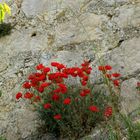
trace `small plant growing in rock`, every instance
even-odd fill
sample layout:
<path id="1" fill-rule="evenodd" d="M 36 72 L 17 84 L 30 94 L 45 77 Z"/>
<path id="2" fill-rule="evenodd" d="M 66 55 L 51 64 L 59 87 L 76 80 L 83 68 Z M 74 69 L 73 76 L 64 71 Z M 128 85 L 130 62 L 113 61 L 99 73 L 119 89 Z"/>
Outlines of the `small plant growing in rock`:
<path id="1" fill-rule="evenodd" d="M 11 23 L 4 23 L 5 16 L 8 14 L 11 15 L 11 10 L 9 6 L 5 3 L 0 3 L 0 37 L 7 35 L 9 35 L 11 33 L 11 29 L 12 29 Z"/>
<path id="2" fill-rule="evenodd" d="M 6 140 L 4 137 L 0 136 L 0 140 Z"/>
<path id="3" fill-rule="evenodd" d="M 121 115 L 121 118 L 125 128 L 124 134 L 125 133 L 127 139 L 130 140 L 139 140 L 140 138 L 140 122 L 136 122 L 132 121 L 132 120 L 129 116 L 123 115 Z"/>
<path id="4" fill-rule="evenodd" d="M 90 66 L 90 62 L 84 61 L 80 67 L 71 67 L 69 68 L 64 65 L 57 62 L 52 62 L 51 65 L 53 67 L 47 67 L 41 64 L 37 65 L 36 68 L 37 72 L 33 73 L 29 76 L 27 81 L 23 85 L 23 89 L 24 87 L 26 91 L 24 94 L 19 91 L 16 95 L 16 99 L 19 100 L 20 98 L 27 99 L 35 108 L 38 112 L 40 117 L 44 120 L 48 131 L 63 137 L 67 137 L 76 139 L 85 135 L 90 132 L 92 128 L 102 121 L 108 120 L 112 116 L 115 109 L 117 105 L 112 103 L 115 97 L 115 92 L 110 93 L 112 98 L 111 103 L 109 100 L 107 95 L 100 91 L 96 92 L 94 90 L 94 85 L 91 83 L 89 78 L 91 73 L 92 68 Z M 105 66 L 99 66 L 99 70 L 102 72 L 103 76 L 107 78 L 107 82 L 110 81 L 110 85 L 109 85 L 111 89 L 116 87 L 118 88 L 120 84 L 119 80 L 115 80 L 121 75 L 118 73 L 111 73 L 112 66 L 107 65 Z M 79 84 L 75 85 L 67 83 L 67 80 L 70 76 L 79 80 Z M 55 67 L 56 72 L 53 71 Z"/>
<path id="5" fill-rule="evenodd" d="M 140 93 L 140 82 L 137 82 L 136 90 L 137 89 Z"/>

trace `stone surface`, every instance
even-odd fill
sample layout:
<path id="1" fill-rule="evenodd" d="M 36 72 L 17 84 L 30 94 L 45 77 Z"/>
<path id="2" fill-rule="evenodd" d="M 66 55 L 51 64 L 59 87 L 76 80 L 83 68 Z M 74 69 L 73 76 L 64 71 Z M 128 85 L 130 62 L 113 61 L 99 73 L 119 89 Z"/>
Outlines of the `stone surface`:
<path id="1" fill-rule="evenodd" d="M 37 16 L 36 15 L 43 12 L 47 12 L 49 10 L 56 10 L 57 6 L 57 1 L 55 0 L 50 1 L 48 0 L 41 0 L 43 1 L 37 0 L 24 0 L 22 4 L 22 9 L 24 13 L 25 13 L 27 17 L 33 16 Z"/>
<path id="2" fill-rule="evenodd" d="M 136 27 L 136 26 L 140 27 L 140 19 L 139 15 L 140 11 L 140 4 L 136 5 L 125 5 L 120 8 L 116 8 L 116 9 L 119 13 L 118 17 L 115 17 L 114 20 L 120 27 L 124 28 L 128 26 L 131 26 Z"/>
<path id="3" fill-rule="evenodd" d="M 81 3 L 85 1 L 83 0 L 76 0 L 78 1 L 70 0 L 72 1 L 65 0 L 67 1 L 59 0 L 41 0 L 43 1 L 37 0 L 24 0 L 22 4 L 22 9 L 26 16 L 29 17 L 37 16 L 37 14 L 43 13 L 47 12 L 48 13 L 53 11 L 56 12 L 60 9 L 63 8 L 61 9 L 68 7 L 66 8 L 70 7 L 71 9 L 76 11 L 79 10 L 80 6 Z"/>
<path id="4" fill-rule="evenodd" d="M 136 90 L 135 86 L 137 83 L 139 81 L 134 78 L 130 78 L 132 79 L 127 80 L 122 83 L 121 92 L 122 90 L 121 94 L 122 98 L 123 96 L 121 104 L 123 109 L 124 110 L 122 110 L 125 114 L 130 113 L 133 111 L 135 112 L 135 110 L 137 110 L 139 108 L 140 104 L 139 99 L 140 101 L 140 96 L 138 91 Z M 129 106 L 128 104 L 129 102 Z"/>
<path id="5" fill-rule="evenodd" d="M 98 39 L 100 39 L 100 37 L 103 33 L 102 32 L 99 28 L 103 22 L 107 21 L 107 17 L 105 15 L 101 15 L 99 16 L 94 14 L 88 13 L 89 14 L 84 14 L 79 17 L 75 18 L 75 19 L 65 23 L 60 24 L 55 30 L 56 30 L 56 36 L 55 34 L 56 39 L 56 43 L 60 46 L 70 44 L 79 43 L 83 42 L 87 40 L 92 41 Z"/>
<path id="6" fill-rule="evenodd" d="M 140 48 L 139 46 L 140 42 L 140 38 L 134 38 L 123 42 L 119 48 L 116 48 L 110 52 L 109 51 L 105 57 L 105 58 L 108 62 L 108 63 L 112 65 L 114 69 L 120 71 L 124 77 L 130 75 L 134 75 L 135 73 L 139 73 L 140 69 L 139 70 L 140 66 L 140 55 L 139 51 L 140 53 Z"/>
<path id="7" fill-rule="evenodd" d="M 26 107 L 25 102 L 21 101 L 17 102 L 15 99 L 15 95 L 21 88 L 21 84 L 25 81 L 26 77 L 33 69 L 36 64 L 41 63 L 46 65 L 50 65 L 51 61 L 56 61 L 61 62 L 69 66 L 79 65 L 83 59 L 90 59 L 93 70 L 91 78 L 95 83 L 100 83 L 99 73 L 97 67 L 99 58 L 103 58 L 105 62 L 113 66 L 114 71 L 119 71 L 122 75 L 121 79 L 122 81 L 121 91 L 122 101 L 122 111 L 127 113 L 136 109 L 139 105 L 139 95 L 135 89 L 136 82 L 140 80 L 140 15 L 140 1 L 138 0 L 76 0 L 18 0 L 12 1 L 6 0 L 12 9 L 12 16 L 6 18 L 4 22 L 10 22 L 14 25 L 11 35 L 0 38 L 0 89 L 2 92 L 2 97 L 0 97 L 0 135 L 4 136 L 9 140 L 27 140 L 36 139 L 40 140 L 46 139 L 50 140 L 55 138 L 49 134 L 41 136 L 38 136 L 37 129 L 40 123 L 41 123 L 36 114 L 32 109 Z"/>

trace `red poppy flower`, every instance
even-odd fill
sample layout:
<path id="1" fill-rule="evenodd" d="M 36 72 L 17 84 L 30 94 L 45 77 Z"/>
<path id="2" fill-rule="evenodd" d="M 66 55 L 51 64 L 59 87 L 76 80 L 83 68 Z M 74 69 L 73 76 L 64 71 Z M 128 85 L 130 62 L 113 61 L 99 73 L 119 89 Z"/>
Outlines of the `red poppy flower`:
<path id="1" fill-rule="evenodd" d="M 65 88 L 61 89 L 61 93 L 63 94 L 67 93 L 67 88 L 63 89 Z"/>
<path id="2" fill-rule="evenodd" d="M 63 79 L 62 78 L 58 78 L 54 80 L 56 83 L 62 83 L 63 81 Z"/>
<path id="3" fill-rule="evenodd" d="M 45 81 L 46 79 L 46 75 L 45 74 L 41 74 L 37 79 L 39 80 L 37 81 Z"/>
<path id="4" fill-rule="evenodd" d="M 118 77 L 122 76 L 121 75 L 120 73 L 113 73 L 112 76 L 117 78 Z"/>
<path id="5" fill-rule="evenodd" d="M 30 76 L 29 74 L 28 80 L 33 80 L 35 77 L 34 73 L 33 75 L 32 73 Z"/>
<path id="6" fill-rule="evenodd" d="M 66 98 L 63 102 L 63 104 L 68 105 L 71 103 L 71 99 L 70 98 Z"/>
<path id="7" fill-rule="evenodd" d="M 48 67 L 44 67 L 43 71 L 46 75 L 50 70 L 50 68 Z"/>
<path id="8" fill-rule="evenodd" d="M 120 84 L 119 80 L 114 80 L 113 82 L 114 86 L 119 86 Z"/>
<path id="9" fill-rule="evenodd" d="M 105 65 L 105 70 L 111 70 L 113 68 L 109 65 Z"/>
<path id="10" fill-rule="evenodd" d="M 58 114 L 54 116 L 54 119 L 59 120 L 61 120 L 62 116 L 59 114 Z"/>
<path id="11" fill-rule="evenodd" d="M 54 66 L 55 67 L 59 65 L 59 63 L 57 62 L 51 62 L 51 66 Z"/>
<path id="12" fill-rule="evenodd" d="M 61 77 L 66 78 L 68 78 L 68 75 L 64 73 L 63 74 L 62 72 Z"/>
<path id="13" fill-rule="evenodd" d="M 83 92 L 86 92 L 84 93 L 88 94 L 90 93 L 90 89 L 84 89 Z"/>
<path id="14" fill-rule="evenodd" d="M 35 96 L 34 98 L 34 102 L 37 102 L 41 100 L 40 96 Z"/>
<path id="15" fill-rule="evenodd" d="M 137 87 L 140 87 L 140 82 L 137 82 Z"/>
<path id="16" fill-rule="evenodd" d="M 57 85 L 61 88 L 66 88 L 66 85 L 61 83 Z"/>
<path id="17" fill-rule="evenodd" d="M 66 65 L 61 64 L 57 62 L 52 62 L 51 65 L 58 68 L 58 70 L 60 70 L 66 67 L 64 66 Z"/>
<path id="18" fill-rule="evenodd" d="M 71 76 L 73 77 L 77 77 L 79 75 L 76 73 L 72 73 Z"/>
<path id="19" fill-rule="evenodd" d="M 77 73 L 79 77 L 83 77 L 84 75 L 83 71 L 80 69 L 78 69 Z"/>
<path id="20" fill-rule="evenodd" d="M 24 98 L 29 99 L 30 99 L 35 95 L 29 92 L 27 92 L 24 94 Z"/>
<path id="21" fill-rule="evenodd" d="M 22 94 L 23 93 L 19 92 L 16 94 L 16 98 L 17 100 L 21 98 L 22 98 Z"/>
<path id="22" fill-rule="evenodd" d="M 104 112 L 104 116 L 106 117 L 110 117 L 112 114 L 112 107 L 107 107 Z"/>
<path id="23" fill-rule="evenodd" d="M 64 66 L 66 65 L 60 64 L 57 66 L 58 70 L 60 70 L 66 67 Z"/>
<path id="24" fill-rule="evenodd" d="M 31 84 L 29 82 L 25 82 L 23 85 L 23 88 L 28 89 L 32 88 L 31 87 Z"/>
<path id="25" fill-rule="evenodd" d="M 48 109 L 52 107 L 53 106 L 49 103 L 45 103 L 47 104 L 44 104 L 44 109 Z"/>
<path id="26" fill-rule="evenodd" d="M 103 66 L 98 66 L 98 70 L 103 71 L 105 70 L 105 67 Z"/>
<path id="27" fill-rule="evenodd" d="M 88 76 L 83 76 L 83 81 L 88 81 Z"/>
<path id="28" fill-rule="evenodd" d="M 33 79 L 32 81 L 31 79 L 31 86 L 33 87 L 37 87 L 39 82 L 38 83 L 37 79 Z"/>
<path id="29" fill-rule="evenodd" d="M 36 67 L 37 70 L 42 70 L 44 68 L 43 64 L 38 64 Z"/>
<path id="30" fill-rule="evenodd" d="M 80 92 L 80 96 L 83 97 L 87 96 L 90 92 L 90 89 L 84 89 Z"/>
<path id="31" fill-rule="evenodd" d="M 85 60 L 84 63 L 81 64 L 82 67 L 88 67 L 90 63 L 88 63 L 90 62 Z"/>
<path id="32" fill-rule="evenodd" d="M 57 85 L 60 87 L 62 95 L 63 93 L 64 95 L 67 91 L 67 88 L 65 84 L 60 83 L 60 84 Z"/>
<path id="33" fill-rule="evenodd" d="M 44 82 L 40 85 L 43 89 L 44 88 L 48 87 L 51 83 Z"/>
<path id="34" fill-rule="evenodd" d="M 37 77 L 40 77 L 42 74 L 38 72 L 37 72 L 33 74 Z"/>
<path id="35" fill-rule="evenodd" d="M 48 74 L 48 79 L 54 82 L 59 83 L 63 82 L 63 78 L 66 77 L 66 75 L 59 72 L 54 73 Z M 65 77 L 63 77 L 63 76 L 64 76 Z"/>
<path id="36" fill-rule="evenodd" d="M 62 89 L 58 88 L 52 91 L 55 93 L 60 93 L 62 91 L 60 90 Z"/>
<path id="37" fill-rule="evenodd" d="M 86 86 L 87 82 L 82 80 L 81 84 L 84 86 Z"/>
<path id="38" fill-rule="evenodd" d="M 98 110 L 97 106 L 90 106 L 89 109 L 90 111 L 95 112 L 99 112 L 99 108 Z"/>
<path id="39" fill-rule="evenodd" d="M 91 72 L 92 68 L 90 66 L 85 72 L 89 75 Z"/>
<path id="40" fill-rule="evenodd" d="M 38 91 L 41 93 L 45 92 L 44 91 L 44 87 L 41 87 L 41 86 L 37 88 L 37 92 Z"/>
<path id="41" fill-rule="evenodd" d="M 49 80 L 53 80 L 55 78 L 53 73 L 49 74 L 48 73 L 48 78 Z"/>
<path id="42" fill-rule="evenodd" d="M 82 91 L 81 93 L 80 91 L 80 96 L 83 97 L 87 96 L 87 94 L 86 93 Z"/>
<path id="43" fill-rule="evenodd" d="M 105 74 L 105 76 L 109 79 L 111 79 L 111 76 L 113 75 L 109 74 Z"/>
<path id="44" fill-rule="evenodd" d="M 60 96 L 56 94 L 54 94 L 53 93 L 52 100 L 57 101 L 59 100 Z"/>
<path id="45" fill-rule="evenodd" d="M 62 71 L 63 73 L 68 74 L 70 74 L 68 72 L 68 68 L 64 68 Z"/>

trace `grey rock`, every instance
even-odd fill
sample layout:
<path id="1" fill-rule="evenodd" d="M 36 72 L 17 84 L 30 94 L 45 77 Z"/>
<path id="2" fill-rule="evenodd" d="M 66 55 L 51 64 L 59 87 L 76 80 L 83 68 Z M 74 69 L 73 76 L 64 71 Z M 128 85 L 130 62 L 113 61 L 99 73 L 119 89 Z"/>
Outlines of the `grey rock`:
<path id="1" fill-rule="evenodd" d="M 121 94 L 122 100 L 121 104 L 122 108 L 122 112 L 126 114 L 131 113 L 139 108 L 140 104 L 139 99 L 140 101 L 140 97 L 139 93 L 136 88 L 138 80 L 134 79 L 136 78 L 132 78 L 128 80 L 127 80 L 122 83 L 121 90 Z"/>
<path id="2" fill-rule="evenodd" d="M 104 15 L 100 15 L 90 14 L 84 14 L 79 17 L 73 18 L 75 19 L 68 22 L 61 24 L 60 25 L 56 27 L 56 36 L 55 34 L 56 40 L 56 45 L 61 46 L 68 44 L 72 44 L 77 43 L 77 44 L 81 42 L 95 40 L 98 38 L 99 39 L 102 35 L 102 31 L 101 31 L 97 28 L 100 27 L 102 23 L 106 21 L 107 19 L 108 18 Z"/>
<path id="3" fill-rule="evenodd" d="M 139 16 L 140 10 L 140 4 L 136 5 L 125 5 L 120 8 L 115 9 L 118 10 L 120 14 L 119 15 L 119 16 L 114 18 L 114 20 L 120 27 L 125 28 L 128 26 L 139 27 L 140 27 L 140 20 Z"/>
<path id="4" fill-rule="evenodd" d="M 40 13 L 43 12 L 50 10 L 56 10 L 57 6 L 57 4 L 56 0 L 48 1 L 50 0 L 42 0 L 44 1 L 36 0 L 24 0 L 22 4 L 22 9 L 24 13 L 25 13 L 27 17 L 35 16 Z"/>
<path id="5" fill-rule="evenodd" d="M 140 58 L 140 52 L 139 54 L 140 50 L 139 44 L 140 42 L 140 38 L 134 38 L 127 41 L 124 41 L 120 47 L 116 48 L 110 52 L 105 55 L 105 59 L 107 60 L 108 64 L 112 65 L 114 69 L 122 74 L 122 76 L 132 75 L 137 71 L 139 71 L 140 65 L 140 61 L 139 56 Z"/>

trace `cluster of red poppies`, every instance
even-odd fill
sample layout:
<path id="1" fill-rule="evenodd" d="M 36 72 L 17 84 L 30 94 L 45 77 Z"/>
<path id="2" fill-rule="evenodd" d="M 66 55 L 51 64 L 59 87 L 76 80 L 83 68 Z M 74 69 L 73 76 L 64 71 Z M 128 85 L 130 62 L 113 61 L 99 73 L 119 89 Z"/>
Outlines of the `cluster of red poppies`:
<path id="1" fill-rule="evenodd" d="M 106 65 L 104 66 L 100 66 L 98 67 L 99 71 L 101 71 L 104 75 L 104 76 L 110 80 L 114 85 L 114 86 L 119 87 L 120 85 L 120 81 L 117 79 L 122 75 L 119 73 L 111 73 L 112 67 L 110 65 Z"/>
<path id="2" fill-rule="evenodd" d="M 43 100 L 41 95 L 39 94 L 34 94 L 31 92 L 30 92 L 32 88 L 38 91 L 38 93 L 42 93 L 46 90 L 52 86 L 56 88 L 55 89 L 53 88 L 51 92 L 51 97 L 53 101 L 59 101 L 61 94 L 65 94 L 68 92 L 68 88 L 67 87 L 64 83 L 64 79 L 66 79 L 70 76 L 75 77 L 79 77 L 81 82 L 81 84 L 83 87 L 79 95 L 82 97 L 85 96 L 90 93 L 90 89 L 86 88 L 87 82 L 89 78 L 89 74 L 90 74 L 92 69 L 89 65 L 89 62 L 85 61 L 83 62 L 85 63 L 81 64 L 81 67 L 76 67 L 68 68 L 63 64 L 61 64 L 57 62 L 53 62 L 52 61 L 51 66 L 56 68 L 58 70 L 55 72 L 51 72 L 51 68 L 50 67 L 46 67 L 42 64 L 37 65 L 36 68 L 37 72 L 30 75 L 29 74 L 28 81 L 27 81 L 23 83 L 22 87 L 28 90 L 25 94 L 23 94 L 20 92 L 19 91 L 16 95 L 16 98 L 17 100 L 21 98 L 30 99 L 35 102 L 39 102 L 39 101 Z M 71 99 L 72 98 L 68 97 L 63 100 L 63 104 L 65 105 L 69 105 L 71 103 Z M 52 106 L 52 104 L 50 103 L 46 103 L 43 105 L 44 109 L 50 109 Z M 60 114 L 57 114 L 53 117 L 56 119 L 61 119 Z"/>
<path id="3" fill-rule="evenodd" d="M 64 82 L 69 76 L 76 77 L 80 78 L 81 85 L 80 92 L 74 101 L 78 101 L 79 99 L 89 95 L 91 92 L 87 85 L 88 85 L 89 76 L 91 72 L 92 68 L 90 67 L 90 63 L 86 61 L 84 61 L 81 65 L 80 67 L 73 67 L 69 68 L 64 65 L 57 62 L 52 62 L 51 64 L 52 68 L 48 67 L 46 67 L 42 64 L 37 65 L 36 68 L 37 72 L 30 74 L 27 81 L 23 83 L 22 87 L 28 91 L 24 94 L 23 95 L 20 91 L 16 94 L 16 98 L 17 100 L 21 98 L 29 99 L 34 103 L 40 102 L 43 104 L 43 108 L 46 110 L 53 108 L 53 104 L 48 101 L 48 102 L 45 101 L 44 103 L 42 94 L 47 92 L 46 91 L 48 90 L 52 101 L 56 103 L 60 101 L 61 97 L 64 93 L 67 97 L 63 99 L 62 103 L 65 107 L 65 105 L 70 105 L 73 100 L 68 94 L 68 92 L 70 92 L 68 88 Z M 105 66 L 100 66 L 98 67 L 108 79 L 112 80 L 115 86 L 119 86 L 119 80 L 114 79 L 120 77 L 120 73 L 111 73 L 113 74 L 108 73 L 112 68 L 111 66 L 107 65 Z M 88 109 L 92 112 L 99 112 L 99 108 L 98 107 L 94 105 L 90 105 Z M 111 115 L 112 115 L 112 111 L 110 106 L 110 108 L 106 108 L 105 111 L 104 115 L 107 117 Z M 59 120 L 62 118 L 61 114 L 55 114 L 53 118 Z M 52 72 L 53 68 L 57 68 L 55 72 Z M 34 91 L 31 89 L 33 89 L 38 92 L 33 93 L 30 91 Z M 88 97 L 91 98 L 91 96 Z"/>

